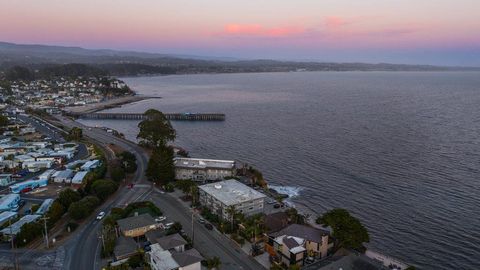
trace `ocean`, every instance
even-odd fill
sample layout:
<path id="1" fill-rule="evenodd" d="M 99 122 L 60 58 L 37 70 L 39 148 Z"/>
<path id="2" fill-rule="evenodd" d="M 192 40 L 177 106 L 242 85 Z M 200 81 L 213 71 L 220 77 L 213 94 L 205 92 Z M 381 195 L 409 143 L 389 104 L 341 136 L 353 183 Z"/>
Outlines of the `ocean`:
<path id="1" fill-rule="evenodd" d="M 189 75 L 123 78 L 131 88 L 141 95 L 163 97 L 134 103 L 108 110 L 114 112 L 143 112 L 151 107 L 166 112 L 217 112 L 226 114 L 226 122 L 173 122 L 178 137 L 175 144 L 187 149 L 193 157 L 240 160 L 259 168 L 271 185 L 291 195 L 290 202 L 314 217 L 332 208 L 346 208 L 368 228 L 371 239 L 368 247 L 424 269 L 480 269 L 480 72 L 292 72 L 284 73 Z M 107 121 L 81 120 L 84 124 L 108 126 L 123 132 L 127 138 L 135 140 L 138 121 Z"/>

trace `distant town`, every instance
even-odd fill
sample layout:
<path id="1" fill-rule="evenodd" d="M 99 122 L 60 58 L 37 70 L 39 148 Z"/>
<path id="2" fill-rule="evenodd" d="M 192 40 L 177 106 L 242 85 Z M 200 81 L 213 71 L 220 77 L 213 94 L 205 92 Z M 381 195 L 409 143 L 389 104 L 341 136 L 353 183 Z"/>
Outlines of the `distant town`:
<path id="1" fill-rule="evenodd" d="M 219 160 L 208 157 L 194 158 L 189 156 L 188 150 L 175 145 L 176 134 L 167 116 L 156 110 L 148 110 L 139 125 L 139 142 L 128 141 L 118 132 L 106 127 L 86 127 L 70 116 L 73 108 L 77 111 L 88 110 L 93 103 L 98 111 L 102 104 L 115 105 L 136 94 L 122 81 L 108 75 L 88 76 L 57 76 L 50 78 L 35 79 L 21 73 L 29 72 L 17 67 L 15 81 L 5 77 L 1 82 L 0 149 L 0 234 L 3 242 L 1 266 L 13 269 L 154 269 L 158 270 L 197 269 L 415 269 L 402 262 L 366 248 L 369 238 L 366 228 L 345 209 L 334 209 L 316 217 L 300 212 L 287 203 L 288 196 L 269 188 L 267 181 L 255 167 L 236 160 Z"/>

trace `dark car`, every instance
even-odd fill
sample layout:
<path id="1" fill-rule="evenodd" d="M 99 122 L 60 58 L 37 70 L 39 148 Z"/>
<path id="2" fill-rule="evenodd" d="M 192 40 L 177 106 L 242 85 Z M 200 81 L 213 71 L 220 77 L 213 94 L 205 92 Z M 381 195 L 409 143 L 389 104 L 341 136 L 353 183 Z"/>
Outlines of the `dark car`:
<path id="1" fill-rule="evenodd" d="M 206 223 L 205 225 L 205 229 L 206 228 L 209 230 L 213 230 L 213 225 L 209 223 Z"/>
<path id="2" fill-rule="evenodd" d="M 281 205 L 279 204 L 275 204 L 273 207 L 277 209 L 278 207 L 279 209 Z"/>
<path id="3" fill-rule="evenodd" d="M 26 200 L 21 200 L 18 202 L 18 206 L 20 207 L 24 206 L 26 202 L 24 201 Z"/>

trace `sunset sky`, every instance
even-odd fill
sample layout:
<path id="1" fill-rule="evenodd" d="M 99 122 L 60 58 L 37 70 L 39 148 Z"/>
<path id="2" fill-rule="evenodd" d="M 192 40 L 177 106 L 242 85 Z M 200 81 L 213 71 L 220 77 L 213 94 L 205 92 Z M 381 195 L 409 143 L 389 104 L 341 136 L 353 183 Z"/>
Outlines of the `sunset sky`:
<path id="1" fill-rule="evenodd" d="M 356 61 L 480 66 L 480 0 L 80 0 L 0 0 L 0 41 L 12 42 L 79 46 L 87 48 L 105 48 L 166 53 L 244 58 L 260 58 L 349 62 Z"/>

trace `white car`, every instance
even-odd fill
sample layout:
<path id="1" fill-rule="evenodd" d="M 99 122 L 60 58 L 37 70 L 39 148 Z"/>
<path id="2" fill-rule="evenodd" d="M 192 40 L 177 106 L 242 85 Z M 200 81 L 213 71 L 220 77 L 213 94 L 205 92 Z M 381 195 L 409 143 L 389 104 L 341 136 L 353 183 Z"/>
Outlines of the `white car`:
<path id="1" fill-rule="evenodd" d="M 170 229 L 174 224 L 173 222 L 169 223 L 168 223 L 164 225 L 165 230 L 166 229 Z"/>
<path id="2" fill-rule="evenodd" d="M 155 220 L 158 224 L 159 223 L 166 220 L 166 217 L 165 216 L 162 216 L 155 218 Z"/>
<path id="3" fill-rule="evenodd" d="M 103 211 L 99 213 L 96 218 L 97 220 L 101 220 L 105 215 L 105 211 L 104 213 Z"/>

